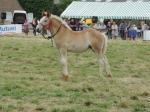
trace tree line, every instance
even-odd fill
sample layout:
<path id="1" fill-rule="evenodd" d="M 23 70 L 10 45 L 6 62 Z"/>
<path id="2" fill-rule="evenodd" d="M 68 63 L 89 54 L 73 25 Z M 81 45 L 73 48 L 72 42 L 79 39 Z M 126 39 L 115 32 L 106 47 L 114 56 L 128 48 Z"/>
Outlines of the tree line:
<path id="1" fill-rule="evenodd" d="M 25 10 L 28 12 L 32 12 L 33 13 L 35 17 L 39 18 L 41 17 L 41 13 L 43 10 L 47 10 L 47 9 L 51 11 L 52 13 L 59 16 L 66 8 L 73 0 L 60 0 L 60 3 L 58 4 L 54 4 L 53 0 L 18 0 L 20 4 L 24 9 Z"/>

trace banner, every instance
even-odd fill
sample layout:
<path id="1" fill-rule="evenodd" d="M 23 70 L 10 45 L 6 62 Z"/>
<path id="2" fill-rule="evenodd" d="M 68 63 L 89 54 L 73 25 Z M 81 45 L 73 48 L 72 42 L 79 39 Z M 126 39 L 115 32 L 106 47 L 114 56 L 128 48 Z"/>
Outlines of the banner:
<path id="1" fill-rule="evenodd" d="M 22 33 L 22 25 L 20 24 L 13 24 L 9 25 L 0 25 L 0 35 L 8 34 L 17 33 Z"/>

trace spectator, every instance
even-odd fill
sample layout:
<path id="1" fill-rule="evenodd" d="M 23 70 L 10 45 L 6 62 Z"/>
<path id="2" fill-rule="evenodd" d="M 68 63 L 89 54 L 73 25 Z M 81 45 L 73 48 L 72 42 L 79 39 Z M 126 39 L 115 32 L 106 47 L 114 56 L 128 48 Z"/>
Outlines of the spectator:
<path id="1" fill-rule="evenodd" d="M 91 27 L 87 25 L 85 21 L 82 21 L 82 24 L 83 30 L 89 29 Z"/>
<path id="2" fill-rule="evenodd" d="M 91 26 L 93 29 L 97 29 L 95 30 L 100 31 L 100 24 L 97 22 L 94 23 L 93 22 Z"/>
<path id="3" fill-rule="evenodd" d="M 111 27 L 111 22 L 108 22 L 107 25 L 106 29 L 107 27 L 107 34 L 109 39 L 113 39 L 112 38 L 111 30 L 112 32 Z"/>
<path id="4" fill-rule="evenodd" d="M 112 33 L 112 38 L 115 39 L 117 38 L 118 34 L 118 27 L 116 23 L 114 21 L 111 27 Z"/>
<path id="5" fill-rule="evenodd" d="M 23 29 L 25 34 L 28 35 L 29 31 L 29 25 L 26 19 L 23 25 Z"/>
<path id="6" fill-rule="evenodd" d="M 113 25 L 113 21 L 114 23 L 113 19 L 110 19 L 110 24 Z"/>
<path id="7" fill-rule="evenodd" d="M 49 17 L 50 15 L 50 11 L 46 10 L 45 9 L 42 13 L 42 16 L 46 16 Z"/>
<path id="8" fill-rule="evenodd" d="M 76 19 L 76 31 L 80 31 L 83 30 L 82 23 L 81 24 L 80 19 Z"/>
<path id="9" fill-rule="evenodd" d="M 42 16 L 46 16 L 49 17 L 51 13 L 50 12 L 49 10 L 45 10 L 42 12 Z M 51 35 L 52 35 L 50 31 L 46 29 L 46 34 L 47 32 L 48 39 L 51 39 Z M 42 32 L 44 35 L 45 31 L 44 28 Z"/>
<path id="10" fill-rule="evenodd" d="M 144 31 L 149 29 L 149 26 L 143 22 L 141 22 L 141 31 L 142 29 L 141 34 L 143 38 L 143 33 Z"/>
<path id="11" fill-rule="evenodd" d="M 70 26 L 73 31 L 76 31 L 76 22 L 74 18 L 71 18 L 70 21 Z"/>
<path id="12" fill-rule="evenodd" d="M 135 24 L 131 26 L 130 31 L 131 32 L 130 36 L 130 40 L 135 40 L 135 39 L 137 36 L 137 28 Z"/>
<path id="13" fill-rule="evenodd" d="M 131 27 L 131 23 L 130 20 L 128 24 L 127 25 L 125 33 L 126 31 L 126 39 L 130 38 L 130 31 L 129 31 Z"/>
<path id="14" fill-rule="evenodd" d="M 37 17 L 33 18 L 32 22 L 33 32 L 34 36 L 36 36 L 36 27 L 38 24 L 38 22 L 36 18 Z"/>
<path id="15" fill-rule="evenodd" d="M 70 27 L 70 21 L 66 18 L 64 20 Z"/>
<path id="16" fill-rule="evenodd" d="M 106 25 L 102 22 L 101 21 L 99 28 L 100 26 L 100 31 L 103 32 L 107 31 L 106 30 Z"/>
<path id="17" fill-rule="evenodd" d="M 125 32 L 126 30 L 127 24 L 123 21 L 122 21 L 119 26 L 119 32 L 122 39 L 125 40 L 126 38 Z"/>

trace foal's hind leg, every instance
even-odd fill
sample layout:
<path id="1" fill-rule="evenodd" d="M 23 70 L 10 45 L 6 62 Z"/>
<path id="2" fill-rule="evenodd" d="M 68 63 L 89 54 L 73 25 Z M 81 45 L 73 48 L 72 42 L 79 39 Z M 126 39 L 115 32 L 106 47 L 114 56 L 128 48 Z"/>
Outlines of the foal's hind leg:
<path id="1" fill-rule="evenodd" d="M 99 69 L 99 73 L 101 78 L 102 77 L 104 79 L 103 73 L 104 69 L 104 65 L 102 53 L 102 50 L 98 50 L 100 49 L 98 47 L 93 45 L 92 48 L 92 52 L 93 50 L 96 55 L 98 59 Z"/>
<path id="2" fill-rule="evenodd" d="M 101 74 L 104 73 L 106 74 L 106 76 L 111 78 L 112 76 L 110 69 L 110 68 L 107 58 L 104 54 L 99 54 L 98 57 L 99 65 L 99 69 Z M 103 77 L 103 75 L 100 76 Z"/>
<path id="3" fill-rule="evenodd" d="M 102 54 L 100 53 L 98 53 L 98 57 L 99 69 L 100 75 L 103 79 L 104 75 L 103 77 L 103 72 L 105 71 L 105 67 Z"/>
<path id="4" fill-rule="evenodd" d="M 63 66 L 63 78 L 66 82 L 68 80 L 69 76 L 68 77 L 68 72 L 67 59 L 67 50 L 63 48 L 58 51 L 60 51 L 60 55 L 61 59 L 60 61 Z"/>
<path id="5" fill-rule="evenodd" d="M 102 59 L 104 67 L 104 71 L 105 71 L 107 76 L 110 77 L 112 77 L 112 74 L 110 69 L 110 65 L 109 65 L 107 57 L 103 54 Z"/>
<path id="6" fill-rule="evenodd" d="M 107 58 L 102 52 L 102 50 L 98 49 L 96 49 L 94 50 L 98 57 L 99 68 L 99 72 L 101 77 L 104 77 L 103 74 L 104 71 L 105 73 L 108 77 L 112 77 L 109 64 Z"/>

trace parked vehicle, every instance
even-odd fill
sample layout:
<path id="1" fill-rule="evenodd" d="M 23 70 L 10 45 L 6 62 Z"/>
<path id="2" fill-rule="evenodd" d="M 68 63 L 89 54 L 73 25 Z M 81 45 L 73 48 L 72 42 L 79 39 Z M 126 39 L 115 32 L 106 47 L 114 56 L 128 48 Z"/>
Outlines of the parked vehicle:
<path id="1" fill-rule="evenodd" d="M 13 15 L 13 22 L 11 23 L 16 24 L 24 24 L 27 19 L 27 15 L 26 11 L 16 10 L 14 10 Z"/>

